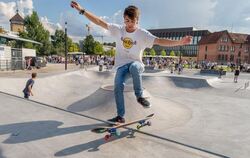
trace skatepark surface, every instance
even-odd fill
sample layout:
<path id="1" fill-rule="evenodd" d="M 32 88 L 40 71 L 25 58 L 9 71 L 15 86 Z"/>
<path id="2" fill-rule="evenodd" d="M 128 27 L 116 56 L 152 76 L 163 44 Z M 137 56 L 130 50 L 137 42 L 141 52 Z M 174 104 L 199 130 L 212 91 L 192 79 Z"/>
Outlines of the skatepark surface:
<path id="1" fill-rule="evenodd" d="M 192 71 L 185 72 L 181 75 L 171 74 L 167 71 L 152 72 L 143 74 L 144 95 L 149 98 L 152 105 L 151 109 L 145 109 L 136 102 L 131 78 L 126 82 L 124 95 L 125 99 L 126 112 L 125 117 L 127 122 L 141 118 L 153 113 L 152 126 L 143 128 L 133 135 L 129 134 L 131 128 L 136 129 L 134 125 L 121 129 L 121 137 L 112 137 L 110 141 L 104 141 L 105 134 L 92 133 L 90 129 L 105 125 L 105 120 L 115 116 L 116 111 L 113 88 L 114 72 L 99 72 L 94 68 L 87 71 L 82 70 L 39 76 L 36 80 L 33 88 L 34 96 L 27 100 L 23 99 L 22 90 L 29 76 L 25 77 L 0 77 L 0 158 L 31 158 L 70 157 L 74 158 L 91 157 L 95 158 L 100 157 L 153 157 L 176 158 L 208 158 L 213 157 L 248 158 L 250 154 L 250 87 L 244 88 L 244 84 L 249 81 L 250 74 L 241 74 L 238 83 L 233 83 L 232 74 L 228 74 L 221 79 L 216 76 L 202 76 Z"/>

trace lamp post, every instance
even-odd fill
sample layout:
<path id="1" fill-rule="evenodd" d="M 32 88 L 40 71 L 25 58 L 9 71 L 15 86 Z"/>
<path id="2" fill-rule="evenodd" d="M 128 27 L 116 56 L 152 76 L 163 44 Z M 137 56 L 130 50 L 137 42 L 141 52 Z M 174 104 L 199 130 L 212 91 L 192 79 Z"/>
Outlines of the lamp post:
<path id="1" fill-rule="evenodd" d="M 67 56 L 68 52 L 67 47 L 67 22 L 65 22 L 65 70 L 67 70 Z"/>

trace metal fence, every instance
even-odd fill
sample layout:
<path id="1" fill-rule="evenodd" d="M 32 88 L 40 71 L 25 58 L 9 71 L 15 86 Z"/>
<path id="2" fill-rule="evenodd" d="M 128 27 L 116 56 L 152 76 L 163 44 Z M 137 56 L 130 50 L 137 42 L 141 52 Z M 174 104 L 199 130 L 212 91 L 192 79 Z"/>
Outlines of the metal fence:
<path id="1" fill-rule="evenodd" d="M 11 60 L 0 60 L 0 70 L 8 70 L 6 71 L 11 70 L 21 70 L 25 69 L 25 61 L 21 60 L 17 60 L 13 59 Z"/>

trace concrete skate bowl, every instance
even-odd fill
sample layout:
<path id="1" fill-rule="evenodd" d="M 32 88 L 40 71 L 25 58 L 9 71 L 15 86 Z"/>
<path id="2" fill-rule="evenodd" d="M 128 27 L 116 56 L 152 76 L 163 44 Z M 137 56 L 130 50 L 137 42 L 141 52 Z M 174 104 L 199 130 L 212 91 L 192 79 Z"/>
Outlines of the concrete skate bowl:
<path id="1" fill-rule="evenodd" d="M 138 102 L 137 104 L 136 98 L 132 89 L 129 85 L 124 92 L 125 106 L 126 112 L 125 110 L 125 115 L 126 121 L 134 120 L 135 119 L 142 118 L 152 113 L 156 114 L 155 115 L 152 128 L 148 128 L 148 130 L 152 131 L 156 129 L 161 130 L 183 125 L 190 120 L 192 116 L 192 112 L 187 106 L 178 104 L 166 99 L 154 97 L 150 96 L 149 100 L 153 106 L 148 109 L 144 109 Z M 108 86 L 103 86 L 94 93 L 87 97 L 83 99 L 68 106 L 67 110 L 79 113 L 100 119 L 106 120 L 113 117 L 117 115 L 116 112 L 116 107 L 113 89 L 112 85 L 106 85 Z M 144 88 L 144 94 L 149 94 L 148 90 Z"/>
<path id="2" fill-rule="evenodd" d="M 48 104 L 64 108 L 78 100 L 85 98 L 93 93 L 100 88 L 100 87 L 108 78 L 112 78 L 112 75 L 107 73 L 97 73 L 89 71 L 75 71 L 71 72 L 64 73 L 43 77 L 39 77 L 39 73 L 37 78 L 33 87 L 33 91 L 34 95 L 31 99 L 37 101 Z M 19 96 L 23 97 L 22 91 L 28 78 L 0 78 L 0 91 Z"/>
<path id="3" fill-rule="evenodd" d="M 195 89 L 201 89 L 212 88 L 212 87 L 208 82 L 206 79 L 196 78 L 185 77 L 171 76 L 144 76 L 143 79 L 143 85 L 145 86 L 149 89 L 153 88 L 153 89 L 157 88 L 159 91 L 170 88 Z"/>

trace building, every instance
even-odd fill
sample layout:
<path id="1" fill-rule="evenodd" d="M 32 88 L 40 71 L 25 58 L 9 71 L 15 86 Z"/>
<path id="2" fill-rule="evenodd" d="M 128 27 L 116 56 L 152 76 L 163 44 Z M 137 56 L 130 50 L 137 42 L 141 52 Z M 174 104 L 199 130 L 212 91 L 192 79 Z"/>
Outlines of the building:
<path id="1" fill-rule="evenodd" d="M 41 45 L 43 44 L 32 40 L 21 38 L 16 35 L 8 34 L 10 33 L 2 34 L 0 32 L 0 70 L 20 69 L 24 69 L 25 67 L 24 62 L 25 64 L 25 58 L 28 57 L 36 57 L 36 50 L 34 49 L 27 49 L 22 47 L 22 45 L 21 44 L 19 48 L 11 48 L 9 45 L 8 47 L 8 43 L 12 41 L 21 42 L 27 42 L 35 44 Z"/>
<path id="2" fill-rule="evenodd" d="M 25 61 L 27 57 L 36 57 L 36 50 L 34 49 L 29 49 L 23 48 L 23 46 L 24 42 L 28 42 L 33 44 L 42 45 L 42 43 L 35 41 L 19 37 L 17 32 L 21 32 L 24 31 L 24 20 L 19 14 L 17 9 L 17 12 L 15 16 L 10 19 L 10 27 L 11 31 L 6 31 L 2 28 L 0 26 L 0 70 L 20 69 L 24 69 L 25 67 Z M 11 45 L 14 46 L 10 43 L 16 43 L 14 48 L 11 47 Z"/>
<path id="3" fill-rule="evenodd" d="M 210 33 L 208 30 L 196 30 L 195 28 L 191 27 L 187 27 L 185 28 L 176 28 L 158 29 L 152 29 L 148 30 L 149 32 L 158 37 L 163 38 L 167 38 L 173 40 L 179 40 L 185 36 L 190 35 L 188 36 L 193 36 L 193 40 L 191 44 L 186 46 L 166 47 L 159 46 L 155 46 L 153 47 L 158 54 L 160 54 L 161 51 L 164 50 L 168 53 L 166 54 L 169 55 L 172 50 L 176 52 L 182 52 L 183 55 L 192 57 L 197 56 L 198 52 L 198 43 L 202 37 Z"/>
<path id="4" fill-rule="evenodd" d="M 226 29 L 225 31 L 215 32 L 203 37 L 200 41 L 199 44 L 199 51 L 197 59 L 200 63 L 201 61 L 210 62 L 216 62 L 220 64 L 227 64 L 228 62 L 237 64 L 250 63 L 250 58 L 249 60 L 250 52 L 250 35 L 245 34 L 231 33 L 229 33 Z"/>
<path id="5" fill-rule="evenodd" d="M 10 30 L 14 32 L 23 32 L 24 30 L 24 20 L 20 14 L 18 13 L 18 9 L 17 12 L 9 21 L 10 21 Z"/>

